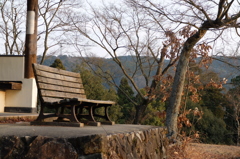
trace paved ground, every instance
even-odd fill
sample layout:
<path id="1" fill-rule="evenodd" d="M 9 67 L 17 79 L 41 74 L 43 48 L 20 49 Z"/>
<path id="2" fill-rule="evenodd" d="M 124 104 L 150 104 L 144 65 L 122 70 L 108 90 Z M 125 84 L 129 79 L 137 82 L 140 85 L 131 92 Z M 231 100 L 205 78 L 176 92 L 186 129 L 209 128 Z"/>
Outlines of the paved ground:
<path id="1" fill-rule="evenodd" d="M 153 128 L 153 126 L 139 125 L 127 125 L 123 124 L 119 125 L 118 124 L 114 125 L 106 125 L 98 127 L 94 126 L 76 127 L 71 127 L 51 126 L 27 126 L 25 122 L 25 126 L 24 124 L 0 124 L 0 137 L 3 136 L 12 136 L 12 135 L 21 137 L 26 136 L 39 136 L 37 135 L 52 137 L 70 138 L 73 137 L 87 136 L 97 134 L 107 134 L 126 133 L 136 131 L 146 130 L 152 128 Z"/>
<path id="2" fill-rule="evenodd" d="M 39 136 L 37 135 L 52 137 L 72 138 L 73 137 L 87 136 L 97 134 L 107 134 L 126 133 L 136 131 L 147 130 L 155 127 L 154 126 L 140 125 L 127 125 L 123 124 L 109 125 L 103 125 L 98 127 L 96 126 L 73 127 L 51 126 L 30 126 L 29 122 L 18 122 L 20 123 L 10 124 L 0 124 L 0 137 L 3 136 L 12 136 L 12 135 L 21 137 L 26 136 Z M 38 114 L 31 114 L 7 113 L 0 113 L 0 118 L 8 117 L 31 116 L 35 116 Z"/>
<path id="3" fill-rule="evenodd" d="M 0 113 L 0 119 L 1 117 L 12 116 L 36 116 L 39 114 L 35 113 Z"/>

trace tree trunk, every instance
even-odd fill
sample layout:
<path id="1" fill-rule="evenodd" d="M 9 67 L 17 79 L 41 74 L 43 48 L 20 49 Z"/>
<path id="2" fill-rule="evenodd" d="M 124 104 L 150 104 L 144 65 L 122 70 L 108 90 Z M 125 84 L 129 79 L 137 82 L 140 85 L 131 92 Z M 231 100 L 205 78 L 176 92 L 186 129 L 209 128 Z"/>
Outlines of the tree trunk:
<path id="1" fill-rule="evenodd" d="M 207 29 L 200 28 L 194 35 L 189 38 L 188 38 L 183 47 L 177 67 L 172 88 L 172 90 L 170 98 L 170 102 L 167 108 L 166 120 L 166 124 L 168 131 L 168 137 L 170 137 L 174 139 L 176 139 L 178 133 L 177 122 L 180 106 L 184 85 L 185 80 L 185 76 L 189 62 L 189 59 L 191 51 L 197 42 L 204 36 L 207 31 Z"/>
<path id="2" fill-rule="evenodd" d="M 240 123 L 238 119 L 238 115 L 237 117 L 237 146 L 240 146 Z"/>
<path id="3" fill-rule="evenodd" d="M 149 102 L 147 100 L 141 103 L 143 104 L 139 105 L 138 105 L 134 108 L 136 108 L 135 118 L 134 119 L 133 124 L 141 124 L 141 121 L 144 115 L 144 113 L 147 107 Z"/>

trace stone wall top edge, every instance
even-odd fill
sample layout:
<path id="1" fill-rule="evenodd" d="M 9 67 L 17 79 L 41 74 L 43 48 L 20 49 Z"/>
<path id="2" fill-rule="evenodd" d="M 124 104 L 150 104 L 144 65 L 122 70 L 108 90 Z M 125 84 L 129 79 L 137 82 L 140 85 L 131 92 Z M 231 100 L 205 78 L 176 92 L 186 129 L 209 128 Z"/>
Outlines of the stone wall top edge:
<path id="1" fill-rule="evenodd" d="M 0 55 L 0 57 L 24 57 L 26 55 Z"/>

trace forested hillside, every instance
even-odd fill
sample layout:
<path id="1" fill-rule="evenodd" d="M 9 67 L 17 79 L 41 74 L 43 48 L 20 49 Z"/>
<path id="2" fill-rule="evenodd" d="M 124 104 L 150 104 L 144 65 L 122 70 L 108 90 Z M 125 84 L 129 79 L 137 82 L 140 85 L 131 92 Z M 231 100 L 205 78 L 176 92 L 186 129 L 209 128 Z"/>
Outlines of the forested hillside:
<path id="1" fill-rule="evenodd" d="M 214 58 L 208 69 L 204 68 L 202 69 L 205 71 L 211 71 L 216 73 L 221 78 L 225 78 L 229 81 L 239 75 L 240 75 L 240 57 L 236 58 L 235 56 L 234 58 L 228 57 L 222 57 L 218 56 L 220 57 L 214 57 Z M 80 57 L 70 56 L 64 55 L 61 55 L 57 56 L 51 56 L 47 57 L 43 64 L 49 66 L 51 65 L 56 58 L 58 58 L 62 61 L 63 65 L 67 68 L 65 69 L 71 71 L 77 67 L 75 66 L 81 64 L 82 61 Z M 118 73 L 117 77 L 119 77 L 115 79 L 119 84 L 123 75 L 122 73 L 112 60 L 112 59 L 107 58 L 109 59 L 104 59 L 104 63 L 107 63 L 112 66 L 110 70 Z M 124 62 L 125 66 L 129 69 L 133 68 L 135 64 L 134 58 L 130 56 L 123 56 L 119 57 L 119 59 Z M 137 80 L 137 84 L 141 87 L 142 84 L 141 81 L 144 78 L 139 75 Z M 38 57 L 38 61 L 40 61 L 41 57 L 39 55 Z M 165 64 L 169 61 L 165 60 Z M 226 85 L 227 88 L 229 88 L 229 84 L 228 86 Z M 174 70 L 170 72 L 174 73 Z"/>

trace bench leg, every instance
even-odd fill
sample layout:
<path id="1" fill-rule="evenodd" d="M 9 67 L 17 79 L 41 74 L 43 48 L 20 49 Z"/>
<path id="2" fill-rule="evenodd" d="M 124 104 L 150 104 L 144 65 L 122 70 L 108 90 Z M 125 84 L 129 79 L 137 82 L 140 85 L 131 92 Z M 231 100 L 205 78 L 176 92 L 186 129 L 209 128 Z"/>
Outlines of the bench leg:
<path id="1" fill-rule="evenodd" d="M 41 105 L 40 111 L 38 116 L 36 120 L 34 121 L 43 122 L 44 120 L 44 119 L 53 117 L 57 117 L 58 112 L 58 108 L 54 109 L 56 110 L 55 113 L 45 114 L 44 115 L 44 111 L 46 107 L 46 105 Z"/>
<path id="2" fill-rule="evenodd" d="M 111 121 L 108 114 L 108 110 L 109 106 L 103 106 L 104 108 L 104 115 L 96 114 L 95 110 L 101 107 L 94 107 L 94 109 L 93 113 L 94 111 L 93 115 L 94 117 L 98 117 L 104 119 L 105 119 L 105 121 L 101 121 L 101 124 L 106 125 L 113 125 L 116 123 L 112 121 Z"/>
<path id="3" fill-rule="evenodd" d="M 110 107 L 106 106 L 105 107 L 105 117 L 107 121 L 111 121 L 108 114 L 108 108 Z"/>
<path id="4" fill-rule="evenodd" d="M 79 122 L 76 115 L 76 107 L 77 106 L 73 105 L 69 108 L 71 108 L 70 110 L 70 114 L 65 114 L 64 112 L 66 107 L 62 106 L 60 111 L 60 115 L 59 113 L 59 109 L 58 111 L 57 114 L 58 112 L 58 116 L 57 120 L 54 121 L 59 122 L 65 122 L 67 121 L 63 119 L 66 118 L 70 120 L 70 122 Z"/>
<path id="5" fill-rule="evenodd" d="M 84 108 L 88 111 L 87 114 L 83 114 L 83 111 L 84 107 L 79 107 L 78 110 L 77 117 L 79 121 L 84 123 L 85 125 L 94 126 L 101 126 L 101 123 L 96 121 L 94 118 L 93 111 L 94 111 L 94 107 L 92 106 L 88 106 L 90 107 L 85 108 L 87 107 Z M 86 120 L 80 120 L 82 119 L 88 119 Z"/>
<path id="6" fill-rule="evenodd" d="M 76 115 L 76 106 L 74 105 L 72 106 L 71 107 L 71 113 L 69 118 L 71 122 L 79 122 Z"/>
<path id="7" fill-rule="evenodd" d="M 98 117 L 99 117 L 106 120 L 107 121 L 111 121 L 108 114 L 108 107 L 110 106 L 104 106 L 104 115 L 97 114 L 95 111 L 96 109 L 101 108 L 103 107 L 94 107 L 93 112 L 93 116 Z"/>
<path id="8" fill-rule="evenodd" d="M 60 122 L 64 122 L 64 116 L 63 118 L 64 115 L 65 107 L 63 106 L 56 108 L 56 115 L 59 115 L 57 116 L 61 115 L 61 117 L 59 117 L 55 120 L 53 121 Z"/>
<path id="9" fill-rule="evenodd" d="M 41 105 L 39 114 L 36 120 L 37 121 L 43 121 L 44 119 L 44 110 L 45 106 L 43 105 Z"/>
<path id="10" fill-rule="evenodd" d="M 96 122 L 93 115 L 93 106 L 90 106 L 88 109 L 88 120 L 95 122 Z"/>
<path id="11" fill-rule="evenodd" d="M 79 119 L 84 118 L 90 121 L 95 122 L 97 121 L 94 119 L 93 106 L 88 106 L 90 107 L 85 108 L 87 110 L 87 114 L 83 114 L 83 110 L 84 108 L 82 107 L 78 108 L 79 112 L 77 114 L 78 119 L 81 120 Z"/>

